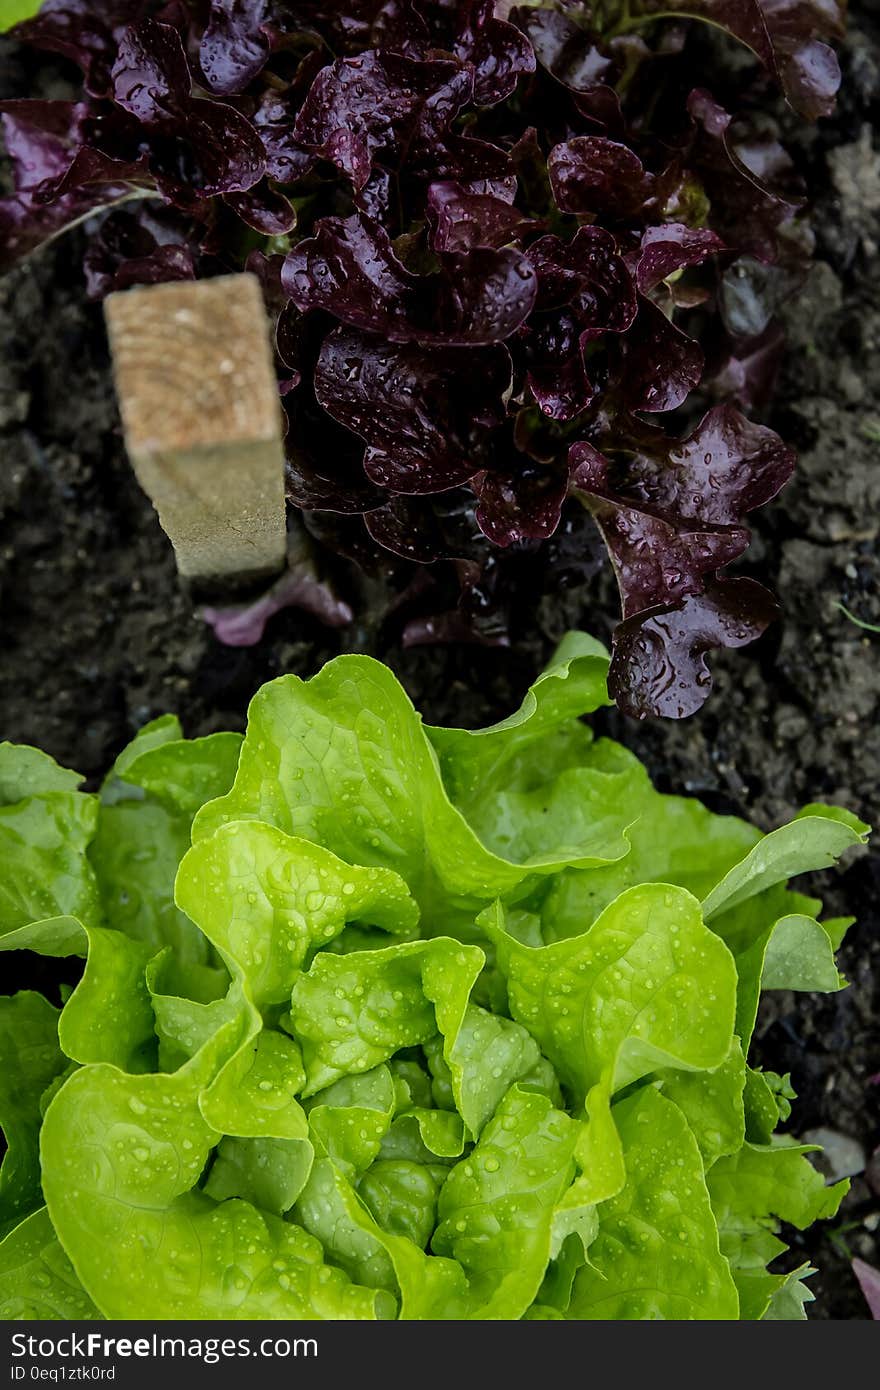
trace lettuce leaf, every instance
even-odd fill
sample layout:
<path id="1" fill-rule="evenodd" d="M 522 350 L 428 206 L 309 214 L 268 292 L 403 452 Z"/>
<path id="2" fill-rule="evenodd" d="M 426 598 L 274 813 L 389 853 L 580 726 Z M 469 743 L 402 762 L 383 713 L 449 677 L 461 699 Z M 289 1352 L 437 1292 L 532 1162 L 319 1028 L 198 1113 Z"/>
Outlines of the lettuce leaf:
<path id="1" fill-rule="evenodd" d="M 728 1262 L 723 1255 L 698 1147 L 680 1110 L 650 1086 L 615 1107 L 615 1120 L 621 1137 L 627 1178 L 622 1192 L 600 1207 L 598 1235 L 590 1248 L 590 1262 L 576 1275 L 568 1317 L 591 1319 L 736 1319 L 739 1315 L 737 1292 Z"/>
<path id="2" fill-rule="evenodd" d="M 190 843 L 190 829 L 194 814 L 204 803 L 224 794 L 233 782 L 241 741 L 240 735 L 221 733 L 194 740 L 181 739 L 178 720 L 164 717 L 151 723 L 122 751 L 102 788 L 97 827 L 89 853 L 98 883 L 104 915 L 110 926 L 155 948 L 170 944 L 178 961 L 208 964 L 214 959 L 207 940 L 175 906 L 173 890 L 177 868 Z"/>
<path id="3" fill-rule="evenodd" d="M 100 1319 L 101 1315 L 83 1288 L 53 1229 L 48 1213 L 43 1206 L 19 1223 L 0 1243 L 0 1320 L 48 1320 L 71 1321 Z"/>
<path id="4" fill-rule="evenodd" d="M 287 1001 L 306 958 L 338 937 L 349 920 L 369 924 L 393 935 L 410 936 L 417 930 L 418 909 L 401 878 L 389 869 L 352 867 L 310 841 L 293 837 L 264 824 L 244 822 L 225 826 L 215 836 L 192 847 L 181 865 L 176 888 L 177 905 L 190 916 L 230 968 L 238 968 L 247 980 L 254 1000 L 260 1008 Z"/>
<path id="5" fill-rule="evenodd" d="M 29 991 L 10 996 L 0 996 L 0 1053 L 4 1064 L 0 1074 L 0 1122 L 6 1141 L 6 1151 L 0 1163 L 0 1239 L 41 1204 L 38 1140 L 41 1121 L 40 1098 L 52 1081 L 65 1069 L 67 1062 L 58 1044 L 58 1010 L 39 994 Z"/>
<path id="6" fill-rule="evenodd" d="M 505 935 L 497 910 L 483 919 L 496 947 L 500 968 L 506 977 L 512 1016 L 530 1030 L 563 1080 L 581 1097 L 607 1074 L 615 1090 L 625 1087 L 669 1063 L 687 1070 L 709 1070 L 722 1064 L 732 1045 L 736 992 L 735 967 L 726 946 L 702 923 L 698 902 L 683 890 L 656 885 L 628 889 L 604 911 L 586 934 L 534 950 Z"/>
<path id="7" fill-rule="evenodd" d="M 726 48 L 682 48 L 702 22 L 721 30 L 753 53 L 796 111 L 809 119 L 831 111 L 840 71 L 830 44 L 843 34 L 843 0 L 634 0 L 592 8 L 581 1 L 315 0 L 222 0 L 169 4 L 151 0 L 3 0 L 2 21 L 20 44 L 62 55 L 73 78 L 63 96 L 3 100 L 1 111 L 11 176 L 0 200 L 0 268 L 4 270 L 71 228 L 86 223 L 85 281 L 95 298 L 139 285 L 257 269 L 269 290 L 287 418 L 288 497 L 329 552 L 390 569 L 385 616 L 402 625 L 393 597 L 418 584 L 421 610 L 407 622 L 407 640 L 511 640 L 511 588 L 551 590 L 561 548 L 583 575 L 593 571 L 593 528 L 578 517 L 585 502 L 620 583 L 621 619 L 613 636 L 612 692 L 627 714 L 684 716 L 703 704 L 711 685 L 706 652 L 752 642 L 778 614 L 774 599 L 755 581 L 724 573 L 750 542 L 745 519 L 789 478 L 795 456 L 770 429 L 753 425 L 734 407 L 768 390 L 775 358 L 762 334 L 782 295 L 800 285 L 810 256 L 790 160 L 767 128 L 764 89 L 752 83 L 741 122 L 710 94 L 733 91 Z M 353 612 L 313 578 L 290 576 L 238 615 L 216 611 L 212 619 L 222 640 L 257 640 L 266 614 L 290 603 L 335 624 L 351 622 Z M 663 419 L 698 391 L 719 403 L 685 440 Z M 443 557 L 445 575 L 414 579 L 414 567 Z M 656 73 L 677 69 L 658 103 Z M 730 300 L 746 298 L 749 312 L 730 313 Z M 523 571 L 521 546 L 540 551 Z"/>
<path id="8" fill-rule="evenodd" d="M 0 939 L 31 923 L 70 915 L 95 924 L 99 919 L 98 889 L 85 853 L 94 835 L 98 810 L 96 799 L 74 789 L 81 779 L 32 749 L 6 744 L 0 747 L 0 860 L 4 867 L 0 883 Z"/>
<path id="9" fill-rule="evenodd" d="M 0 1172 L 0 1300 L 3 1317 L 480 1320 L 636 1318 L 777 1319 L 803 1316 L 808 1270 L 777 1274 L 781 1222 L 803 1227 L 834 1214 L 846 1185 L 826 1187 L 803 1146 L 777 1128 L 791 1117 L 790 1080 L 748 1067 L 748 1048 L 761 989 L 841 989 L 834 954 L 850 920 L 819 921 L 820 904 L 786 887 L 788 875 L 829 864 L 862 842 L 867 829 L 846 813 L 820 806 L 771 834 L 653 789 L 638 761 L 580 721 L 606 702 L 607 654 L 591 639 L 572 633 L 512 717 L 482 731 L 425 729 L 391 672 L 365 657 L 339 657 L 309 683 L 282 676 L 254 698 L 247 734 L 186 741 L 174 717 L 154 721 L 121 753 L 97 797 L 78 791 L 78 779 L 33 750 L 0 748 L 7 950 L 85 957 L 83 975 L 60 1009 L 33 990 L 0 1000 L 0 1119 L 9 1149 Z"/>
<path id="10" fill-rule="evenodd" d="M 0 17 L 0 31 L 4 31 L 36 14 L 43 0 L 8 0 L 8 4 L 4 5 L 3 13 Z"/>
<path id="11" fill-rule="evenodd" d="M 419 904 L 426 929 L 473 917 L 476 910 L 498 896 L 525 892 L 539 879 L 570 863 L 589 865 L 620 859 L 626 853 L 625 823 L 615 816 L 598 822 L 584 816 L 575 844 L 539 846 L 520 863 L 484 846 L 461 811 L 450 801 L 433 748 L 419 717 L 391 672 L 370 658 L 351 655 L 331 662 L 309 682 L 285 675 L 263 687 L 250 706 L 249 727 L 232 791 L 199 812 L 193 826 L 194 840 L 203 840 L 232 821 L 257 820 L 327 848 L 349 863 L 395 869 Z M 605 659 L 592 654 L 564 660 L 547 678 L 548 685 L 572 682 L 566 707 L 589 711 L 605 699 L 596 677 Z M 494 742 L 528 740 L 530 720 L 540 716 L 540 696 L 532 695 L 535 708 L 496 733 Z M 526 821 L 540 821 L 544 807 L 535 805 Z"/>
<path id="12" fill-rule="evenodd" d="M 772 1300 L 787 1284 L 786 1276 L 766 1272 L 766 1264 L 787 1248 L 776 1236 L 781 1220 L 801 1229 L 835 1213 L 849 1185 L 848 1179 L 829 1187 L 806 1157 L 811 1147 L 782 1142 L 765 1145 L 745 1144 L 737 1152 L 719 1160 L 707 1177 L 723 1249 L 740 1293 L 740 1317 L 754 1320 L 766 1316 Z"/>

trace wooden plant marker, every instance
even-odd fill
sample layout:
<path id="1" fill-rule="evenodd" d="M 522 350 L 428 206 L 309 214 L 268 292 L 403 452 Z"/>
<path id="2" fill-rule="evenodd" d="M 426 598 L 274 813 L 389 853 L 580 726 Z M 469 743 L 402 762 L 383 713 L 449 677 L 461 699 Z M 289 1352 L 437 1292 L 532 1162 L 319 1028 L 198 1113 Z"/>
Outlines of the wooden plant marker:
<path id="1" fill-rule="evenodd" d="M 282 418 L 269 338 L 268 317 L 257 277 L 244 273 L 195 282 L 172 282 L 114 293 L 106 300 L 105 310 L 127 450 L 139 482 L 156 507 L 161 525 L 173 543 L 179 574 L 203 592 L 233 591 L 282 570 L 286 551 Z"/>

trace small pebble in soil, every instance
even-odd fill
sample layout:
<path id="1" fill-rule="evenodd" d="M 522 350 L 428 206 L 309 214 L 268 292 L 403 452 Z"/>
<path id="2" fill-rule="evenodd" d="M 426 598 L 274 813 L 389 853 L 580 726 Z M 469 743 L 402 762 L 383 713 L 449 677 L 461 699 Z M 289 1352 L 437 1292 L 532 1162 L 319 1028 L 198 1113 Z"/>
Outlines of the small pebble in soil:
<path id="1" fill-rule="evenodd" d="M 829 1181 L 837 1181 L 845 1177 L 851 1177 L 864 1171 L 866 1162 L 866 1156 L 864 1148 L 858 1140 L 832 1129 L 820 1127 L 804 1132 L 801 1138 L 804 1143 L 821 1145 L 822 1152 L 812 1155 L 812 1160 Z"/>

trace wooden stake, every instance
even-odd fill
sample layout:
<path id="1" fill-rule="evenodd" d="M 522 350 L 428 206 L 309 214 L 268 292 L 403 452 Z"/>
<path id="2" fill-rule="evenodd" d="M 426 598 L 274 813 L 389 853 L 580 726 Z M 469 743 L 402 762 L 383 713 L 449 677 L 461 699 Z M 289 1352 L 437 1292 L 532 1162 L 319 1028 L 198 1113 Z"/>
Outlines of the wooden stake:
<path id="1" fill-rule="evenodd" d="M 104 302 L 127 450 L 139 482 L 156 507 L 161 525 L 173 543 L 179 574 L 203 589 L 234 589 L 279 571 L 284 564 L 286 543 L 281 411 L 268 333 L 268 320 L 258 279 L 248 272 L 196 282 L 172 282 L 115 293 Z"/>

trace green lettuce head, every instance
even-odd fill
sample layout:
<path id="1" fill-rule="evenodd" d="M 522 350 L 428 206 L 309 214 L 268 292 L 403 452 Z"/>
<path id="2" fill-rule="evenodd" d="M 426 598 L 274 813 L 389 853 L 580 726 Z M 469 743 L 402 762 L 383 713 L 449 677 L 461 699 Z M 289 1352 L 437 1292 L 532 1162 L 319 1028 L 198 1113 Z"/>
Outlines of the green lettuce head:
<path id="1" fill-rule="evenodd" d="M 120 756 L 97 796 L 35 749 L 0 746 L 0 949 L 85 958 L 82 976 L 60 1011 L 34 991 L 0 998 L 0 1118 L 8 1148 L 0 1172 L 0 1315 L 7 1319 L 753 1319 L 803 1316 L 808 1269 L 774 1273 L 781 1221 L 803 1228 L 835 1213 L 846 1185 L 826 1186 L 799 1143 L 776 1128 L 790 1110 L 788 1080 L 750 1068 L 747 1056 L 761 989 L 836 990 L 842 986 L 833 958 L 848 922 L 819 920 L 820 904 L 788 889 L 789 877 L 832 864 L 867 833 L 849 813 L 817 804 L 771 835 L 689 800 L 656 793 L 640 763 L 620 745 L 594 737 L 581 718 L 606 703 L 607 653 L 594 640 L 572 633 L 511 718 L 480 732 L 425 727 L 388 669 L 364 656 L 340 656 L 307 683 L 288 675 L 265 685 L 252 702 L 247 732 L 186 741 L 173 717 L 155 720 Z"/>

